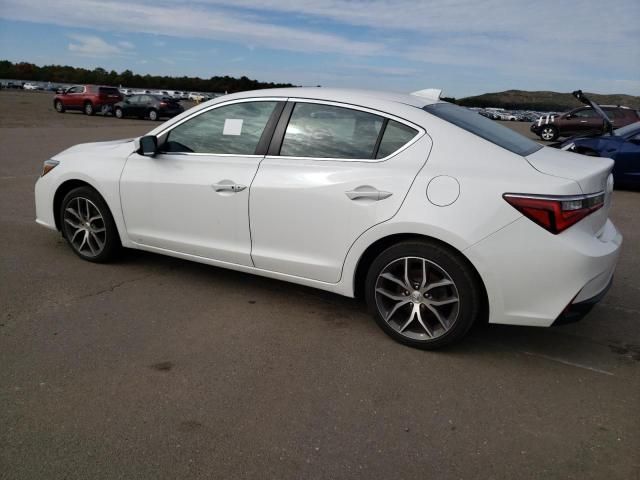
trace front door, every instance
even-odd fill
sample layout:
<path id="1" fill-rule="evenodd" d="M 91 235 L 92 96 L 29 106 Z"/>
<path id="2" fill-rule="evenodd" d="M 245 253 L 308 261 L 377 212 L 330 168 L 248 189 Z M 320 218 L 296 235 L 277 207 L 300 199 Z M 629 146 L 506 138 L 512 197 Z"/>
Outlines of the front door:
<path id="1" fill-rule="evenodd" d="M 177 124 L 159 137 L 160 153 L 151 158 L 134 153 L 128 159 L 121 178 L 121 199 L 128 236 L 137 244 L 241 265 L 252 265 L 250 257 L 251 241 L 248 216 L 249 189 L 263 155 L 255 154 L 265 128 L 277 105 L 277 101 L 254 101 L 219 105 Z"/>
<path id="2" fill-rule="evenodd" d="M 417 127 L 363 110 L 315 102 L 295 102 L 288 125 L 279 125 L 271 143 L 270 154 L 262 162 L 251 188 L 250 215 L 252 238 L 252 258 L 257 268 L 332 283 L 339 281 L 344 260 L 351 245 L 367 229 L 392 217 L 398 210 L 415 176 L 426 160 L 431 146 L 430 139 Z M 290 103 L 282 115 L 281 122 L 286 118 Z M 285 136 L 278 138 L 278 133 L 283 131 Z"/>

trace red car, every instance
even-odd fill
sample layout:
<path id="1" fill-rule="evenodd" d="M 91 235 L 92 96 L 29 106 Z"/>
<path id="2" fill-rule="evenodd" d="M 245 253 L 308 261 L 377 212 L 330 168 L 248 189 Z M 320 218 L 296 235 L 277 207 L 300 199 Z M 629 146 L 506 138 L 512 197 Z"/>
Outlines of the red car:
<path id="1" fill-rule="evenodd" d="M 71 87 L 61 93 L 56 95 L 54 99 L 54 107 L 60 114 L 68 110 L 79 110 L 88 115 L 92 115 L 97 111 L 104 113 L 111 111 L 114 104 L 123 100 L 123 96 L 116 87 L 89 85 Z"/>

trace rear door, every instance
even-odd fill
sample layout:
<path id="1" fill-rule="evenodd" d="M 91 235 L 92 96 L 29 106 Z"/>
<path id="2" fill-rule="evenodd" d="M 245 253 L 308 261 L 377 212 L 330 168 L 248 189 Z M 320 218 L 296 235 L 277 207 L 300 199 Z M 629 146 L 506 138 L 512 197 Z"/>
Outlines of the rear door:
<path id="1" fill-rule="evenodd" d="M 330 283 L 339 281 L 344 260 L 351 245 L 367 229 L 390 218 L 398 211 L 414 178 L 427 159 L 432 143 L 422 128 L 400 119 L 362 108 L 333 103 L 308 100 L 296 100 L 288 103 L 277 127 L 268 154 L 261 163 L 251 187 L 250 204 L 250 220 L 252 243 L 252 260 L 257 268 Z"/>

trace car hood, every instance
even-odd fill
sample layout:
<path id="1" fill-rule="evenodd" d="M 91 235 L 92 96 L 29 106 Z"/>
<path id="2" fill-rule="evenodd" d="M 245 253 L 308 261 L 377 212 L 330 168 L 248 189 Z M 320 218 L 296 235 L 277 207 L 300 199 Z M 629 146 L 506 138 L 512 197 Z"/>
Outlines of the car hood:
<path id="1" fill-rule="evenodd" d="M 599 192 L 605 190 L 607 178 L 613 167 L 613 161 L 607 158 L 593 157 L 581 155 L 572 152 L 568 152 L 549 147 L 545 147 L 524 158 L 536 169 L 543 173 L 576 181 L 579 185 L 584 194 Z"/>
<path id="2" fill-rule="evenodd" d="M 128 138 L 130 139 L 113 140 L 111 141 L 95 142 L 79 144 L 73 146 L 61 152 L 52 158 L 54 158 L 70 154 L 97 153 L 118 148 L 124 144 L 131 142 L 133 147 L 134 138 Z"/>

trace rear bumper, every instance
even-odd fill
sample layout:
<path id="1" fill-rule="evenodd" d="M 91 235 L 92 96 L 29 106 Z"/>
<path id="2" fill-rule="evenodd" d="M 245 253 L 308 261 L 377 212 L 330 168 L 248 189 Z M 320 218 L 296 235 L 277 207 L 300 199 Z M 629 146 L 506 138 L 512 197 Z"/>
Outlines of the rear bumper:
<path id="1" fill-rule="evenodd" d="M 566 313 L 567 320 L 583 315 L 605 294 L 614 273 L 621 247 L 622 237 L 611 221 L 607 222 L 597 235 L 579 228 L 579 224 L 558 235 L 552 235 L 524 217 L 464 251 L 478 270 L 485 284 L 489 301 L 490 323 L 536 326 L 552 326 Z"/>
<path id="2" fill-rule="evenodd" d="M 571 323 L 579 321 L 586 316 L 597 303 L 606 295 L 612 284 L 613 280 L 613 276 L 612 276 L 604 289 L 594 296 L 581 301 L 572 303 L 566 307 L 564 311 L 560 314 L 553 324 L 554 326 Z"/>

